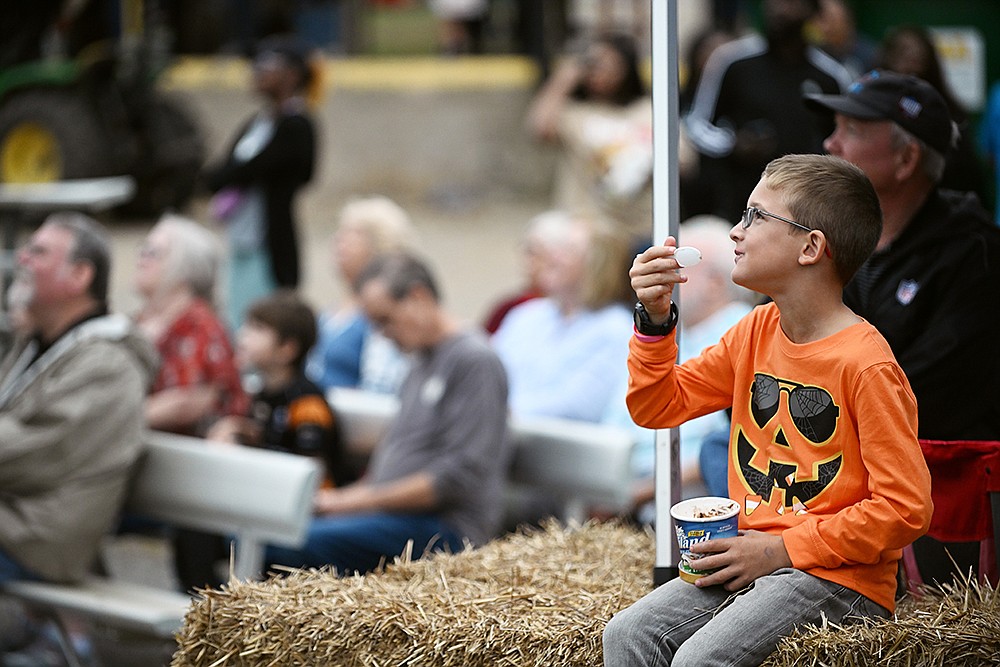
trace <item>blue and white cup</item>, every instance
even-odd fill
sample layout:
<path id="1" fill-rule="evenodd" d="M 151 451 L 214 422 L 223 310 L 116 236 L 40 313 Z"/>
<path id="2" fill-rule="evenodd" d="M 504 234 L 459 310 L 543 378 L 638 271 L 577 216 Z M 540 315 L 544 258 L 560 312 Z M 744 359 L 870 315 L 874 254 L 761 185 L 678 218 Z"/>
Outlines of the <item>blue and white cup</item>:
<path id="1" fill-rule="evenodd" d="M 738 525 L 740 506 L 737 502 L 728 498 L 710 496 L 688 499 L 675 504 L 669 512 L 674 520 L 680 554 L 679 575 L 683 580 L 692 583 L 713 571 L 698 570 L 696 561 L 703 556 L 690 552 L 691 545 L 715 539 L 734 537 L 738 536 Z"/>

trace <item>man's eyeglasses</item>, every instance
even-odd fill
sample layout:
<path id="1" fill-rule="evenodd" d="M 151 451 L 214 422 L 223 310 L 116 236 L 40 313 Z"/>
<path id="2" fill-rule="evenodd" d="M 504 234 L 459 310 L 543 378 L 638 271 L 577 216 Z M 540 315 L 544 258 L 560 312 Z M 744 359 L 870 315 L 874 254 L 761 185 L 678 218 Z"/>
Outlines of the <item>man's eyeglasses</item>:
<path id="1" fill-rule="evenodd" d="M 758 216 L 764 216 L 774 218 L 806 231 L 813 231 L 813 229 L 790 219 L 783 217 L 755 207 L 749 207 L 742 212 L 741 223 L 744 230 L 751 226 Z"/>

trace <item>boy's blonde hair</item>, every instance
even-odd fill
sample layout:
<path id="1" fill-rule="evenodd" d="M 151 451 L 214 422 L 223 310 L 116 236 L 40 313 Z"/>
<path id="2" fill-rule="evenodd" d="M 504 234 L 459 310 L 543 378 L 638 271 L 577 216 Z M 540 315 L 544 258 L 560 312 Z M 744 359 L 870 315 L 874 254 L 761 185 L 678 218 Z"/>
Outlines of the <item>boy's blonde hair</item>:
<path id="1" fill-rule="evenodd" d="M 876 248 L 882 229 L 882 215 L 878 197 L 870 181 L 861 169 L 847 161 L 833 155 L 787 155 L 771 161 L 764 170 L 762 177 L 768 187 L 780 195 L 792 218 L 804 226 L 824 232 L 840 279 L 845 285 Z"/>

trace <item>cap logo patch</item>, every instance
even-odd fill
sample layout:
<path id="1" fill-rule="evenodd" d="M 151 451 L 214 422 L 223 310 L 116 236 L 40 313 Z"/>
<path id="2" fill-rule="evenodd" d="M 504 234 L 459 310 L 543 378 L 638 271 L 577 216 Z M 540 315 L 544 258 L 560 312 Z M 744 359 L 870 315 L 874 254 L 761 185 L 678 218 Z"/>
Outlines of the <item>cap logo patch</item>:
<path id="1" fill-rule="evenodd" d="M 899 105 L 904 115 L 911 119 L 917 118 L 920 114 L 922 110 L 922 105 L 916 100 L 911 97 L 904 97 L 899 100 Z"/>

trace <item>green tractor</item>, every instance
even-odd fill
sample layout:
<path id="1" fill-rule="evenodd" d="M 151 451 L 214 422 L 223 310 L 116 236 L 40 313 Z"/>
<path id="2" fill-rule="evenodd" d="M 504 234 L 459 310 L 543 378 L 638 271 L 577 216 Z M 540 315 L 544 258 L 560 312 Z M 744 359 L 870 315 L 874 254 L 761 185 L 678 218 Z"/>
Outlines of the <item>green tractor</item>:
<path id="1" fill-rule="evenodd" d="M 122 210 L 128 215 L 155 216 L 166 210 L 182 209 L 191 198 L 205 153 L 201 133 L 183 106 L 156 88 L 155 79 L 166 63 L 161 13 L 152 0 L 35 0 L 2 3 L 0 10 L 0 183 L 26 183 L 120 175 L 131 175 L 136 181 L 136 195 Z"/>

